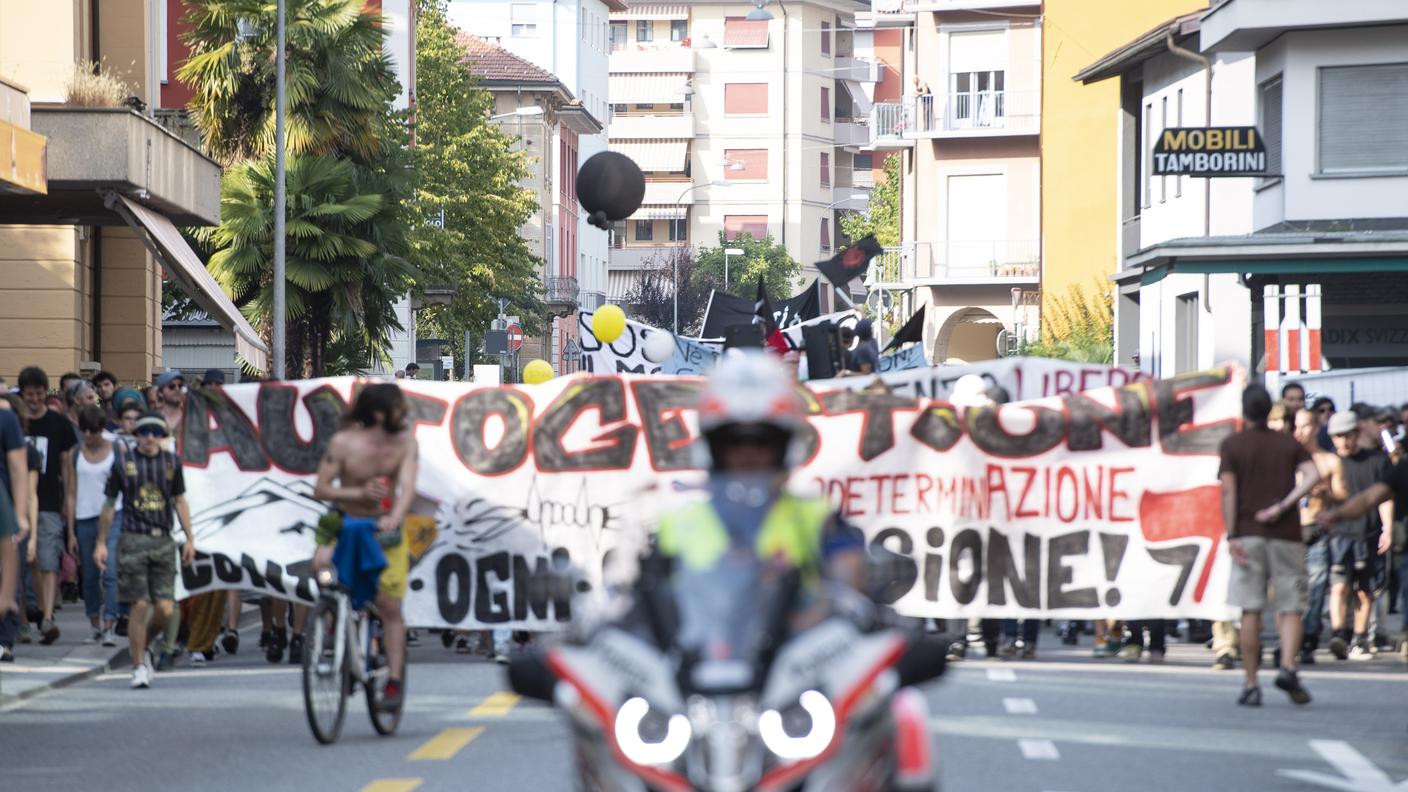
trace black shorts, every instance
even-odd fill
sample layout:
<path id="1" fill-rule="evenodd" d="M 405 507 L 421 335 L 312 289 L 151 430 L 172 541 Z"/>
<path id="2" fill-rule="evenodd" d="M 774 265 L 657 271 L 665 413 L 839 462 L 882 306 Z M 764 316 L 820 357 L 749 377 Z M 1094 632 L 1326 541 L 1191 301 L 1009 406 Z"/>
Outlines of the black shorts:
<path id="1" fill-rule="evenodd" d="M 1372 591 L 1375 569 L 1376 549 L 1367 538 L 1341 535 L 1331 535 L 1329 546 L 1330 582 L 1334 584 L 1349 582 L 1362 591 Z"/>

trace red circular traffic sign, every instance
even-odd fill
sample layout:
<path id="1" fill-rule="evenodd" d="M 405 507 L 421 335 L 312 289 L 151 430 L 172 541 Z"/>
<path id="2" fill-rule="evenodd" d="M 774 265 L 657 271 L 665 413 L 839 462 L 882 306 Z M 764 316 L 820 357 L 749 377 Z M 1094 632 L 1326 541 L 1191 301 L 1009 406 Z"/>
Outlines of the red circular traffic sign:
<path id="1" fill-rule="evenodd" d="M 518 324 L 509 324 L 506 329 L 508 347 L 512 351 L 517 351 L 521 348 L 523 341 L 523 330 Z"/>

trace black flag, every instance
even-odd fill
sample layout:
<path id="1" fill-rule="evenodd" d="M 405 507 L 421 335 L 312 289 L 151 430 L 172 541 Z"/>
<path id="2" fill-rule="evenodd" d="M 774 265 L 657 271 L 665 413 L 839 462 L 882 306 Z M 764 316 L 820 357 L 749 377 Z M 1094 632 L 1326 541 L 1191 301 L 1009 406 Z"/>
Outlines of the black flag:
<path id="1" fill-rule="evenodd" d="M 851 246 L 838 252 L 831 258 L 816 265 L 818 270 L 824 275 L 838 288 L 844 290 L 852 279 L 865 276 L 869 262 L 874 256 L 882 253 L 883 249 L 876 240 L 873 234 L 860 240 Z"/>
<path id="2" fill-rule="evenodd" d="M 773 310 L 767 293 L 763 276 L 759 276 L 757 295 L 754 307 L 753 323 L 761 325 L 765 345 L 780 354 L 786 353 L 789 349 L 786 341 L 775 319 Z"/>
<path id="3" fill-rule="evenodd" d="M 908 342 L 922 342 L 925 323 L 926 306 L 921 306 L 919 310 L 900 328 L 882 352 L 887 352 Z"/>

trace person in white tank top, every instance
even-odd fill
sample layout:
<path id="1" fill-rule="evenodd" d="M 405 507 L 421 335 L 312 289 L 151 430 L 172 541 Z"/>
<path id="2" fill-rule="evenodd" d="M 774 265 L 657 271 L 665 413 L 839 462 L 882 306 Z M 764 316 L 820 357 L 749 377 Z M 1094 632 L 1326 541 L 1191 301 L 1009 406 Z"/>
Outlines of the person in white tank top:
<path id="1" fill-rule="evenodd" d="M 75 531 L 69 538 L 70 550 L 75 552 L 83 565 L 82 596 L 91 627 L 87 643 L 102 642 L 104 646 L 116 646 L 114 626 L 118 613 L 116 564 L 112 560 L 120 532 L 115 528 L 109 532 L 109 562 L 107 570 L 101 570 L 94 559 L 99 532 L 99 519 L 106 501 L 105 488 L 119 451 L 106 430 L 106 416 L 100 407 L 89 405 L 79 411 L 80 447 L 74 455 L 76 485 L 70 493 L 70 508 L 75 518 Z M 120 499 L 116 509 L 121 510 Z"/>

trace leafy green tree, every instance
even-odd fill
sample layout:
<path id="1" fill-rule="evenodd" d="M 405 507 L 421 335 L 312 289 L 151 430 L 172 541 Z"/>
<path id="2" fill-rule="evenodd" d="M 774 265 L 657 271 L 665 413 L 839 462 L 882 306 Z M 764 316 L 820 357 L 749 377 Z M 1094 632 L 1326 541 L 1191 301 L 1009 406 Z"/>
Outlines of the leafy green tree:
<path id="1" fill-rule="evenodd" d="M 901 156 L 890 155 L 883 166 L 884 180 L 873 189 L 866 213 L 849 213 L 842 215 L 840 222 L 843 233 L 851 239 L 858 240 L 874 233 L 878 243 L 885 247 L 894 247 L 900 244 L 900 211 L 899 193 Z"/>
<path id="2" fill-rule="evenodd" d="M 721 230 L 717 247 L 701 247 L 695 255 L 697 265 L 690 279 L 691 284 L 707 289 L 716 288 L 729 293 L 747 296 L 755 295 L 759 277 L 762 276 L 771 299 L 783 299 L 793 296 L 804 284 L 799 281 L 800 266 L 770 234 L 757 239 L 747 232 L 740 233 L 731 242 Z M 743 255 L 728 256 L 728 280 L 724 284 L 725 248 L 743 249 Z"/>
<path id="3" fill-rule="evenodd" d="M 697 336 L 711 291 L 717 284 L 711 278 L 696 277 L 698 266 L 693 249 L 685 246 L 663 251 L 647 262 L 626 299 L 631 318 L 652 326 L 667 329 L 673 326 L 675 306 L 674 287 L 677 266 L 681 286 L 678 304 L 681 334 L 688 336 Z"/>
<path id="4" fill-rule="evenodd" d="M 1088 292 L 1078 284 L 1071 285 L 1066 296 L 1053 299 L 1044 313 L 1040 340 L 1024 346 L 1021 354 L 1082 362 L 1109 364 L 1113 362 L 1113 297 L 1095 280 L 1092 291 Z"/>
<path id="5" fill-rule="evenodd" d="M 478 86 L 466 63 L 466 52 L 455 42 L 455 30 L 448 23 L 441 0 L 420 0 L 417 28 L 417 66 L 416 157 L 420 179 L 416 191 L 416 210 L 426 217 L 444 217 L 443 226 L 419 223 L 411 233 L 413 256 L 421 273 L 417 278 L 418 288 L 453 288 L 457 292 L 448 304 L 429 307 L 420 313 L 420 335 L 448 339 L 457 362 L 463 360 L 462 338 L 467 329 L 477 339 L 499 312 L 494 298 L 505 297 L 529 334 L 543 332 L 541 263 L 518 232 L 538 208 L 534 193 L 521 185 L 529 175 L 527 153 L 513 150 L 513 139 L 488 119 L 495 107 L 492 94 Z"/>

